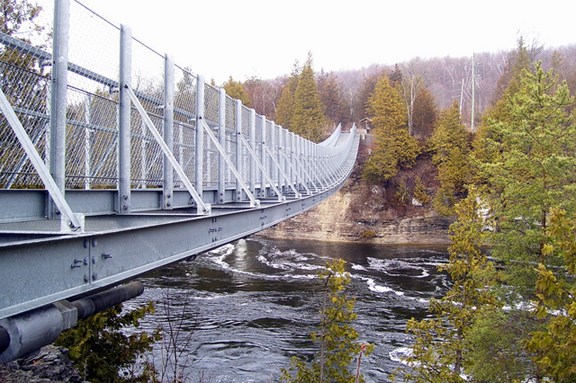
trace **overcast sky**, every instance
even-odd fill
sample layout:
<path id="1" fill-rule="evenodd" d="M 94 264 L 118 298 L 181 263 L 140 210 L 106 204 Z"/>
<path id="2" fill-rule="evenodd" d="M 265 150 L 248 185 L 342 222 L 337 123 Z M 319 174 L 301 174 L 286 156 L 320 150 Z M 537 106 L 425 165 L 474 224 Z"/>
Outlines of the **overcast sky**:
<path id="1" fill-rule="evenodd" d="M 375 64 L 395 64 L 416 57 L 470 56 L 474 52 L 493 52 L 514 49 L 521 34 L 527 42 L 537 41 L 548 48 L 576 43 L 575 3 L 570 0 L 478 0 L 474 1 L 458 0 L 372 0 L 289 0 L 79 0 L 110 21 L 131 26 L 133 35 L 159 52 L 172 54 L 177 64 L 191 67 L 194 72 L 222 83 L 230 76 L 242 81 L 252 76 L 267 79 L 290 73 L 295 61 L 304 62 L 308 52 L 313 52 L 314 70 L 336 71 L 346 69 L 358 69 Z"/>

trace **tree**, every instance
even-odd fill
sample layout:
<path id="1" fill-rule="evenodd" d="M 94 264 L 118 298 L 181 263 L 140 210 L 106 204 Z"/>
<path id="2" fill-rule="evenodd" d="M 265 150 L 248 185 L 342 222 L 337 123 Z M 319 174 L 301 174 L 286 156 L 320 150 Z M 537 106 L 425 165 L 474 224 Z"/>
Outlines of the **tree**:
<path id="1" fill-rule="evenodd" d="M 324 126 L 326 122 L 324 115 L 324 107 L 320 99 L 312 66 L 312 58 L 310 54 L 299 76 L 298 81 L 294 95 L 293 107 L 293 111 L 290 122 L 290 130 L 299 135 L 314 142 L 320 142 L 324 136 Z"/>
<path id="2" fill-rule="evenodd" d="M 292 73 L 286 82 L 281 92 L 276 109 L 276 122 L 287 129 L 291 129 L 291 121 L 293 116 L 294 106 L 294 96 L 298 86 L 300 69 L 297 61 L 296 60 Z"/>
<path id="3" fill-rule="evenodd" d="M 327 263 L 327 269 L 319 275 L 325 283 L 326 291 L 324 295 L 321 312 L 320 330 L 312 335 L 312 340 L 319 344 L 320 350 L 312 362 L 308 364 L 297 358 L 293 359 L 291 365 L 288 369 L 282 369 L 282 381 L 292 383 L 321 383 L 325 382 L 344 383 L 351 383 L 363 381 L 362 377 L 355 371 L 351 370 L 351 365 L 356 355 L 360 358 L 362 354 L 367 355 L 372 351 L 373 346 L 359 343 L 357 341 L 359 335 L 352 325 L 357 316 L 354 312 L 355 301 L 347 295 L 347 287 L 351 280 L 350 274 L 344 268 L 345 263 L 341 258 Z"/>
<path id="4" fill-rule="evenodd" d="M 368 111 L 374 127 L 375 143 L 371 155 L 364 164 L 363 177 L 371 182 L 387 181 L 396 175 L 399 169 L 411 167 L 420 151 L 418 143 L 408 132 L 406 124 L 406 115 L 402 100 L 397 89 L 391 86 L 387 76 L 382 76 L 378 81 L 372 95 L 369 100 Z"/>
<path id="5" fill-rule="evenodd" d="M 151 302 L 143 307 L 121 314 L 122 306 L 118 305 L 79 322 L 77 326 L 62 333 L 56 343 L 68 348 L 70 358 L 84 375 L 85 379 L 95 383 L 126 382 L 146 382 L 155 375 L 152 367 L 146 366 L 141 373 L 133 372 L 125 375 L 119 372 L 133 367 L 138 357 L 144 353 L 151 351 L 153 343 L 159 339 L 158 333 L 138 332 L 127 335 L 123 330 L 132 326 L 138 328 L 140 321 L 145 314 L 153 312 L 154 308 Z"/>
<path id="6" fill-rule="evenodd" d="M 512 94 L 517 90 L 519 77 L 522 71 L 529 69 L 531 64 L 535 61 L 536 57 L 541 50 L 541 47 L 534 45 L 532 47 L 528 47 L 523 37 L 520 37 L 517 42 L 517 49 L 509 53 L 507 58 L 505 67 L 497 82 L 494 97 L 494 108 L 486 112 L 490 115 L 493 113 L 494 109 L 498 110 L 499 104 L 505 103 L 505 98 L 506 94 Z"/>
<path id="7" fill-rule="evenodd" d="M 251 101 L 242 83 L 238 81 L 236 81 L 230 76 L 228 80 L 222 85 L 225 90 L 227 95 L 234 99 L 238 99 L 247 107 L 251 107 Z"/>
<path id="8" fill-rule="evenodd" d="M 332 73 L 326 73 L 322 71 L 318 77 L 318 92 L 323 105 L 325 106 L 325 115 L 328 120 L 334 124 L 345 123 L 349 121 L 350 117 L 350 113 L 340 85 L 338 84 L 336 76 Z"/>
<path id="9" fill-rule="evenodd" d="M 352 104 L 352 118 L 354 121 L 358 121 L 370 115 L 368 108 L 369 99 L 374 91 L 376 84 L 382 74 L 380 71 L 376 74 L 365 74 L 359 89 L 355 92 Z"/>
<path id="10" fill-rule="evenodd" d="M 425 87 L 421 87 L 418 91 L 414 104 L 413 113 L 413 135 L 421 139 L 426 139 L 432 135 L 438 114 L 434 98 L 429 89 Z"/>
<path id="11" fill-rule="evenodd" d="M 455 102 L 452 107 L 442 112 L 437 122 L 437 125 L 433 135 L 430 140 L 430 145 L 433 152 L 432 162 L 437 166 L 440 185 L 438 189 L 434 203 L 436 210 L 446 215 L 453 215 L 453 206 L 460 199 L 466 196 L 467 186 L 470 179 L 470 167 L 468 157 L 469 150 L 468 143 L 468 135 L 463 124 L 460 123 L 459 105 Z"/>
<path id="12" fill-rule="evenodd" d="M 467 332 L 471 329 L 480 312 L 497 306 L 498 302 L 492 288 L 496 281 L 496 272 L 493 264 L 481 250 L 482 242 L 482 220 L 478 214 L 478 201 L 477 194 L 473 193 L 456 206 L 458 220 L 450 227 L 452 243 L 449 248 L 450 259 L 448 264 L 439 268 L 451 276 L 452 286 L 441 299 L 432 299 L 429 307 L 434 317 L 418 321 L 412 318 L 407 325 L 407 331 L 415 336 L 415 340 L 412 349 L 412 353 L 406 360 L 410 366 L 409 370 L 400 372 L 406 382 L 425 383 L 462 383 L 466 381 L 463 377 L 469 358 L 469 347 L 474 346 L 465 342 Z"/>
<path id="13" fill-rule="evenodd" d="M 416 69 L 419 59 L 416 59 L 405 65 L 399 83 L 405 103 L 408 122 L 408 130 L 411 135 L 413 135 L 414 129 L 414 115 L 415 103 L 419 92 L 424 86 L 424 78 L 418 73 Z"/>
<path id="14" fill-rule="evenodd" d="M 0 0 L 0 31 L 11 36 L 17 36 L 21 39 L 26 39 L 27 43 L 29 40 L 24 35 L 40 34 L 44 29 L 44 27 L 36 22 L 36 19 L 40 14 L 43 8 L 33 1 L 25 0 L 26 1 L 12 0 Z"/>
<path id="15" fill-rule="evenodd" d="M 477 329 L 481 339 L 487 331 L 495 333 L 492 338 L 505 338 L 512 332 L 516 334 L 516 340 L 498 353 L 492 367 L 494 374 L 504 375 L 495 369 L 504 367 L 503 359 L 512 355 L 523 361 L 516 368 L 524 368 L 516 374 L 524 378 L 531 377 L 541 383 L 548 377 L 562 380 L 571 375 L 560 360 L 572 345 L 569 335 L 573 331 L 568 325 L 570 314 L 550 315 L 553 307 L 563 307 L 569 310 L 569 306 L 563 306 L 562 286 L 566 287 L 566 271 L 570 264 L 561 256 L 564 246 L 556 243 L 558 238 L 551 226 L 557 210 L 565 211 L 572 218 L 576 211 L 576 129 L 573 116 L 568 113 L 574 102 L 565 83 L 559 83 L 553 71 L 545 72 L 539 62 L 532 70 L 523 69 L 514 85 L 514 91 L 506 92 L 507 98 L 500 102 L 500 112 L 486 122 L 488 135 L 482 136 L 482 147 L 489 149 L 489 156 L 484 152 L 477 159 L 482 191 L 482 198 L 490 209 L 490 226 L 494 230 L 487 235 L 487 242 L 491 247 L 491 254 L 502 264 L 505 283 L 500 299 L 514 309 L 501 312 L 494 316 L 498 325 L 489 324 Z M 532 313 L 520 308 L 527 301 L 539 301 L 538 311 Z"/>
<path id="16" fill-rule="evenodd" d="M 397 89 L 390 82 L 387 76 L 382 76 L 378 79 L 373 92 L 368 100 L 367 110 L 367 114 L 371 117 L 372 123 L 375 129 L 388 129 L 405 128 L 407 123 L 406 113 L 401 96 Z"/>
<path id="17" fill-rule="evenodd" d="M 243 84 L 249 100 L 251 100 L 251 108 L 252 106 L 259 115 L 264 115 L 269 119 L 278 122 L 276 119 L 276 106 L 281 90 L 281 82 L 279 79 L 266 81 L 254 76 L 244 82 Z"/>
<path id="18" fill-rule="evenodd" d="M 551 268 L 542 263 L 538 264 L 538 275 L 536 285 L 538 296 L 535 313 L 538 319 L 545 322 L 544 326 L 532 333 L 527 345 L 534 361 L 541 371 L 555 382 L 562 383 L 576 381 L 576 355 L 574 351 L 576 347 L 576 304 L 574 300 L 576 293 L 576 283 L 573 277 L 576 273 L 576 215 L 569 216 L 563 209 L 554 209 L 550 215 L 550 223 L 546 235 L 547 240 L 544 249 L 544 255 L 548 258 L 557 258 L 557 262 L 563 266 L 559 268 Z"/>
<path id="19" fill-rule="evenodd" d="M 533 71 L 523 70 L 518 91 L 509 97 L 509 114 L 506 119 L 488 121 L 489 127 L 499 139 L 488 139 L 487 145 L 496 148 L 498 155 L 488 162 L 483 162 L 480 167 L 488 186 L 485 194 L 497 220 L 494 224 L 498 230 L 492 235 L 495 256 L 509 263 L 509 270 L 520 299 L 533 298 L 536 273 L 531 263 L 547 263 L 543 250 L 547 225 L 551 210 L 556 207 L 563 208 L 569 213 L 576 210 L 575 190 L 576 176 L 576 127 L 566 109 L 575 102 L 570 95 L 567 86 L 556 82 L 556 76 L 552 71 L 546 72 L 538 63 Z"/>

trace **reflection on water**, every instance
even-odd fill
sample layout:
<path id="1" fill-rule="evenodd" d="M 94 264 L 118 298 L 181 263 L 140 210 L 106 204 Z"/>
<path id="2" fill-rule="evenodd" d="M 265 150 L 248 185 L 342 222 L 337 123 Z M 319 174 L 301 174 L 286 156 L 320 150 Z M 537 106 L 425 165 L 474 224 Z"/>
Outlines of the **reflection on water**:
<path id="1" fill-rule="evenodd" d="M 437 266 L 447 260 L 446 248 L 414 247 L 250 239 L 241 240 L 200 256 L 193 261 L 183 262 L 163 268 L 147 275 L 143 279 L 146 289 L 140 300 L 157 302 L 157 313 L 146 319 L 145 327 L 153 328 L 167 320 L 167 310 L 174 316 L 183 316 L 186 329 L 181 336 L 189 333 L 190 338 L 181 349 L 181 359 L 189 365 L 186 374 L 191 382 L 202 372 L 208 382 L 265 382 L 276 381 L 281 367 L 287 367 L 292 356 L 310 357 L 316 352 L 307 334 L 316 329 L 322 291 L 316 276 L 330 258 L 344 258 L 352 278 L 350 294 L 356 298 L 357 327 L 362 340 L 376 344 L 375 352 L 363 361 L 363 371 L 367 382 L 386 382 L 388 374 L 399 366 L 395 352 L 409 344 L 409 338 L 404 332 L 406 321 L 412 317 L 421 318 L 426 314 L 427 303 L 430 298 L 441 294 L 447 286 L 447 277 L 436 270 Z M 158 360 L 163 359 L 159 345 L 153 357 Z"/>

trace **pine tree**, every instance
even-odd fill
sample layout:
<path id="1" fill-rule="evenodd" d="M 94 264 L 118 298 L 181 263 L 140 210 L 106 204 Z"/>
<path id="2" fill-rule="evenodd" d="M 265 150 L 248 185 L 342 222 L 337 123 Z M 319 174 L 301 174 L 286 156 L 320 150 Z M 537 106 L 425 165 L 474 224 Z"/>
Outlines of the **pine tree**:
<path id="1" fill-rule="evenodd" d="M 556 317 L 542 308 L 558 306 L 558 287 L 563 272 L 568 266 L 560 256 L 550 256 L 556 251 L 550 226 L 552 218 L 559 208 L 572 218 L 576 210 L 576 130 L 573 117 L 568 113 L 574 102 L 565 83 L 559 83 L 553 71 L 546 72 L 538 62 L 532 70 L 523 70 L 518 79 L 515 92 L 507 94 L 506 101 L 501 103 L 502 112 L 499 119 L 489 119 L 487 125 L 490 135 L 482 137 L 484 147 L 490 149 L 490 156 L 480 156 L 478 169 L 483 191 L 482 198 L 490 208 L 490 226 L 495 230 L 486 236 L 492 255 L 502 263 L 506 286 L 500 297 L 512 309 L 496 313 L 474 332 L 477 339 L 503 339 L 513 333 L 516 338 L 493 356 L 492 373 L 501 377 L 511 371 L 504 361 L 512 355 L 521 362 L 515 367 L 522 370 L 508 376 L 532 377 L 538 382 L 565 372 L 559 361 L 563 352 L 572 345 L 570 337 L 558 336 L 562 331 L 572 332 L 570 325 L 558 332 Z M 533 315 L 519 305 L 535 299 L 540 302 L 540 309 Z M 480 355 L 490 355 L 490 350 L 483 350 Z M 568 323 L 565 316 L 560 322 Z M 480 342 L 488 346 L 490 342 Z M 534 363 L 529 363 L 531 355 Z"/>
<path id="2" fill-rule="evenodd" d="M 439 268 L 451 276 L 452 286 L 441 299 L 432 299 L 429 307 L 434 317 L 418 321 L 412 318 L 407 325 L 407 331 L 415 336 L 411 355 L 407 359 L 410 369 L 400 372 L 405 382 L 425 383 L 463 383 L 469 350 L 465 342 L 466 333 L 471 329 L 475 319 L 481 311 L 496 306 L 498 302 L 491 288 L 496 283 L 496 272 L 493 264 L 481 250 L 482 242 L 482 220 L 478 214 L 478 200 L 476 194 L 472 193 L 455 207 L 459 219 L 450 227 L 452 244 L 449 248 L 450 259 L 448 264 Z"/>
<path id="3" fill-rule="evenodd" d="M 566 109 L 574 103 L 565 84 L 557 84 L 554 72 L 545 72 L 538 63 L 533 72 L 525 70 L 521 77 L 519 90 L 509 98 L 509 117 L 502 121 L 492 120 L 489 125 L 499 139 L 488 142 L 491 147 L 498 148 L 499 155 L 488 162 L 482 163 L 480 167 L 488 186 L 485 194 L 497 220 L 494 225 L 498 230 L 491 236 L 494 243 L 494 256 L 509 262 L 510 275 L 521 299 L 533 297 L 536 273 L 531 263 L 536 262 L 545 263 L 543 248 L 548 220 L 552 208 L 559 207 L 570 213 L 576 210 L 575 188 L 576 180 L 576 128 Z"/>
<path id="4" fill-rule="evenodd" d="M 421 87 L 418 91 L 415 99 L 413 113 L 413 131 L 415 136 L 421 139 L 430 137 L 433 133 L 434 128 L 438 115 L 436 105 L 432 94 L 429 89 L 425 87 Z"/>
<path id="5" fill-rule="evenodd" d="M 372 95 L 369 100 L 368 112 L 371 117 L 374 128 L 375 144 L 371 155 L 365 163 L 363 171 L 363 177 L 372 182 L 387 181 L 396 175 L 401 168 L 408 168 L 413 165 L 420 150 L 418 142 L 408 133 L 407 127 L 406 112 L 400 95 L 397 89 L 391 86 L 387 76 L 382 76 L 378 81 Z"/>
<path id="6" fill-rule="evenodd" d="M 297 61 L 294 65 L 293 71 L 283 87 L 276 109 L 276 118 L 275 122 L 283 126 L 282 128 L 291 129 L 291 123 L 294 107 L 294 96 L 298 85 L 300 70 Z"/>
<path id="7" fill-rule="evenodd" d="M 576 304 L 574 298 L 576 294 L 576 283 L 573 278 L 576 273 L 576 214 L 568 215 L 563 209 L 554 209 L 550 215 L 550 223 L 546 235 L 546 243 L 544 247 L 544 254 L 546 258 L 556 258 L 556 263 L 561 264 L 562 268 L 551 268 L 542 263 L 538 264 L 538 274 L 536 287 L 538 292 L 537 306 L 535 312 L 538 319 L 545 322 L 544 326 L 532 333 L 527 345 L 534 361 L 541 371 L 555 382 L 562 383 L 576 381 L 576 319 Z"/>
<path id="8" fill-rule="evenodd" d="M 490 121 L 508 121 L 511 113 L 508 99 L 518 91 L 521 76 L 524 70 L 530 70 L 532 63 L 529 53 L 524 43 L 523 39 L 519 39 L 517 50 L 511 53 L 504 72 L 497 83 L 496 97 L 491 108 L 486 111 L 483 117 L 484 122 L 479 128 L 475 136 L 473 144 L 475 158 L 483 162 L 491 161 L 493 157 L 497 156 L 499 152 L 499 147 L 491 145 L 492 142 L 501 140 L 499 133 L 494 130 Z"/>
<path id="9" fill-rule="evenodd" d="M 373 92 L 368 100 L 367 112 L 371 119 L 374 129 L 390 129 L 405 128 L 407 123 L 406 111 L 400 94 L 396 88 L 392 86 L 387 76 L 381 76 L 377 82 Z"/>
<path id="10" fill-rule="evenodd" d="M 312 66 L 312 59 L 310 54 L 299 76 L 297 86 L 294 95 L 293 111 L 290 122 L 290 130 L 299 135 L 314 142 L 320 142 L 324 136 L 324 126 L 326 122 L 324 115 L 324 107 L 320 99 Z"/>
<path id="11" fill-rule="evenodd" d="M 438 170 L 438 177 L 440 184 L 434 203 L 436 210 L 446 215 L 453 215 L 453 207 L 455 203 L 466 195 L 466 186 L 470 179 L 470 167 L 468 159 L 469 148 L 468 145 L 468 135 L 463 124 L 461 124 L 458 104 L 454 103 L 451 108 L 441 112 L 436 128 L 433 135 L 430 140 L 430 145 L 433 152 L 434 153 L 432 159 Z"/>
<path id="12" fill-rule="evenodd" d="M 66 347 L 70 350 L 69 356 L 84 374 L 84 378 L 94 383 L 125 382 L 134 382 L 149 381 L 155 377 L 155 372 L 151 366 L 144 366 L 144 370 L 131 376 L 119 373 L 123 370 L 133 367 L 138 357 L 152 350 L 152 344 L 160 339 L 159 332 L 150 333 L 145 331 L 126 334 L 126 329 L 132 327 L 138 328 L 141 320 L 145 315 L 154 311 L 153 303 L 149 303 L 144 306 L 127 312 L 122 313 L 122 305 L 115 306 L 79 322 L 77 326 L 62 333 L 55 343 Z"/>
<path id="13" fill-rule="evenodd" d="M 242 83 L 238 81 L 236 81 L 230 76 L 228 80 L 222 86 L 225 90 L 227 95 L 234 99 L 237 99 L 241 101 L 243 105 L 247 107 L 251 107 L 251 101 Z"/>
<path id="14" fill-rule="evenodd" d="M 325 283 L 326 289 L 322 305 L 319 331 L 312 334 L 312 340 L 319 345 L 320 350 L 312 362 L 308 364 L 297 358 L 293 359 L 291 365 L 288 369 L 282 369 L 282 381 L 292 383 L 354 383 L 364 381 L 358 370 L 354 371 L 352 364 L 354 358 L 370 354 L 373 349 L 373 345 L 357 343 L 359 335 L 352 325 L 357 316 L 354 312 L 355 300 L 348 296 L 347 287 L 351 280 L 350 274 L 344 270 L 345 263 L 341 258 L 327 263 L 327 269 L 319 275 Z"/>

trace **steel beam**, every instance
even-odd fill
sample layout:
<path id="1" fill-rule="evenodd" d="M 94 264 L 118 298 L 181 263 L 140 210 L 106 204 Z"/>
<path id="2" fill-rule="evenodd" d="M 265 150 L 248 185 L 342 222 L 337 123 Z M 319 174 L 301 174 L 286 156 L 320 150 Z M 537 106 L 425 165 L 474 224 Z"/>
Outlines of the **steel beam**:
<path id="1" fill-rule="evenodd" d="M 86 220 L 84 233 L 77 235 L 54 235 L 0 243 L 0 292 L 0 319 L 27 311 L 50 303 L 107 287 L 146 272 L 250 235 L 310 209 L 336 192 L 337 188 L 305 198 L 278 203 L 264 203 L 258 208 L 250 208 L 246 205 L 230 206 L 222 209 L 214 208 L 211 216 L 199 216 L 194 214 L 194 209 L 188 212 L 179 212 L 91 217 Z"/>

